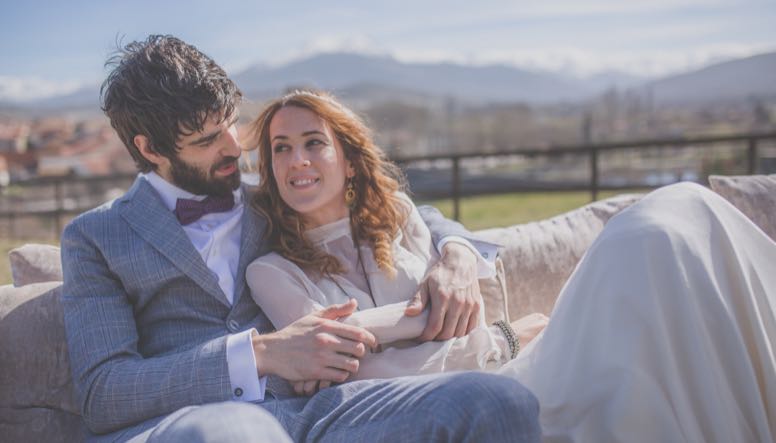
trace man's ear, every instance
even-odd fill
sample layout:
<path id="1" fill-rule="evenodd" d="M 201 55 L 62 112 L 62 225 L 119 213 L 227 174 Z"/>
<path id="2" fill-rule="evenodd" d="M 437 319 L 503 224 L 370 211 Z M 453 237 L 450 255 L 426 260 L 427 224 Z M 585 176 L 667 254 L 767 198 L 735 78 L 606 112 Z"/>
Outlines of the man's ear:
<path id="1" fill-rule="evenodd" d="M 155 151 L 151 146 L 149 139 L 143 135 L 134 135 L 133 142 L 140 153 L 145 159 L 159 167 L 169 162 L 169 159 Z"/>

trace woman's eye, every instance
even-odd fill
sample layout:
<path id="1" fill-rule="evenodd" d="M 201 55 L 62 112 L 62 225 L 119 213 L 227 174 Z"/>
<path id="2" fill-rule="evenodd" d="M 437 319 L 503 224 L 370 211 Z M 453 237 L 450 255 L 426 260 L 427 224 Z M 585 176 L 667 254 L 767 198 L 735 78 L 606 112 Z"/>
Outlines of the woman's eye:
<path id="1" fill-rule="evenodd" d="M 273 149 L 274 152 L 277 153 L 283 152 L 288 150 L 288 146 L 286 145 L 275 145 L 275 147 Z"/>
<path id="2" fill-rule="evenodd" d="M 322 140 L 314 139 L 312 139 L 307 141 L 306 146 L 310 147 L 315 146 L 317 146 L 325 144 Z"/>

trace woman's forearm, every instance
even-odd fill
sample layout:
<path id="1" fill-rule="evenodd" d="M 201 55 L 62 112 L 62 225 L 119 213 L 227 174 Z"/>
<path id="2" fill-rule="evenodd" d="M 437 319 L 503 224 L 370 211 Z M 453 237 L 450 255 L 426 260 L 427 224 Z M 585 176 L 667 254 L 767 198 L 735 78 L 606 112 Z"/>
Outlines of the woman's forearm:
<path id="1" fill-rule="evenodd" d="M 411 317 L 404 314 L 408 302 L 399 302 L 359 311 L 344 319 L 345 323 L 365 328 L 374 334 L 379 344 L 385 344 L 400 340 L 408 340 L 418 338 L 426 326 L 428 315 L 428 310 L 424 310 L 421 314 Z"/>
<path id="2" fill-rule="evenodd" d="M 351 376 L 350 380 L 385 378 L 466 370 L 480 370 L 499 367 L 508 357 L 506 341 L 496 327 L 477 327 L 467 336 L 441 341 L 430 341 L 422 343 L 407 341 L 396 342 L 377 353 L 370 353 L 361 358 L 359 370 Z"/>

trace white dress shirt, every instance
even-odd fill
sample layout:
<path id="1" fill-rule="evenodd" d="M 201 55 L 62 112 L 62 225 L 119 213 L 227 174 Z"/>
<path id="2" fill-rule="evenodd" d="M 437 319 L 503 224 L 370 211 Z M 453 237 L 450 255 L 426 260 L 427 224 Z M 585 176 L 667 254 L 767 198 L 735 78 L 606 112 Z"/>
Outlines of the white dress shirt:
<path id="1" fill-rule="evenodd" d="M 220 287 L 229 302 L 234 303 L 234 291 L 240 252 L 241 228 L 242 217 L 245 207 L 241 190 L 234 190 L 234 207 L 229 211 L 206 214 L 197 221 L 182 227 L 184 231 L 210 270 L 217 276 Z M 267 376 L 259 377 L 251 340 L 251 336 L 258 333 L 254 328 L 227 336 L 227 363 L 234 400 L 255 401 L 263 401 Z M 158 193 L 166 207 L 174 212 L 178 198 L 202 200 L 207 197 L 192 194 L 170 183 L 154 172 L 141 174 Z"/>

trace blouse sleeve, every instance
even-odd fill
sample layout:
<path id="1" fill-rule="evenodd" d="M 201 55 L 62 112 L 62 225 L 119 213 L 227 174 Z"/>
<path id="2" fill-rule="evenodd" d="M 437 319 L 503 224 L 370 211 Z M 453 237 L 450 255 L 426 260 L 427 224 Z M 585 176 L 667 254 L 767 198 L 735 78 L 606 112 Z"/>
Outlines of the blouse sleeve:
<path id="1" fill-rule="evenodd" d="M 321 305 L 312 299 L 309 288 L 302 279 L 302 276 L 276 261 L 271 263 L 269 255 L 256 260 L 246 268 L 246 279 L 253 299 L 261 308 L 273 324 L 276 329 L 282 329 L 300 318 L 313 312 L 323 309 Z"/>
<path id="2" fill-rule="evenodd" d="M 414 317 L 406 316 L 404 313 L 408 302 L 399 302 L 355 312 L 343 320 L 345 323 L 365 328 L 374 334 L 379 344 L 386 344 L 401 340 L 407 340 L 414 339 L 420 336 L 426 326 L 428 317 L 428 310 L 424 310 L 420 315 Z"/>
<path id="3" fill-rule="evenodd" d="M 346 323 L 362 327 L 372 332 L 385 347 L 382 352 L 368 354 L 362 358 L 359 371 L 353 375 L 352 379 L 373 379 L 471 369 L 485 369 L 499 361 L 506 355 L 507 344 L 501 333 L 493 328 L 478 327 L 466 336 L 445 341 L 433 341 L 418 343 L 412 340 L 421 334 L 427 322 L 428 310 L 413 318 L 403 315 L 407 302 L 400 302 L 356 312 L 342 321 Z M 246 279 L 252 296 L 278 330 L 301 318 L 324 307 L 315 300 L 315 291 L 302 272 L 294 270 L 292 264 L 271 255 L 257 259 L 246 269 Z"/>
<path id="4" fill-rule="evenodd" d="M 299 271 L 295 271 L 285 260 L 277 260 L 272 256 L 264 256 L 251 263 L 246 270 L 246 279 L 253 298 L 277 329 L 281 329 L 304 316 L 324 308 L 314 297 L 314 290 Z M 404 315 L 407 302 L 401 302 L 355 312 L 350 316 L 340 320 L 346 323 L 365 328 L 374 334 L 381 345 L 399 340 L 413 339 L 419 336 L 425 327 L 428 316 L 427 310 L 414 318 Z"/>
<path id="5" fill-rule="evenodd" d="M 411 341 L 397 342 L 378 353 L 368 353 L 361 359 L 358 371 L 351 376 L 351 380 L 359 380 L 385 378 L 466 370 L 481 370 L 498 368 L 508 357 L 508 344 L 496 326 L 476 328 L 464 337 L 450 339 L 445 341 L 430 341 L 422 343 Z"/>

